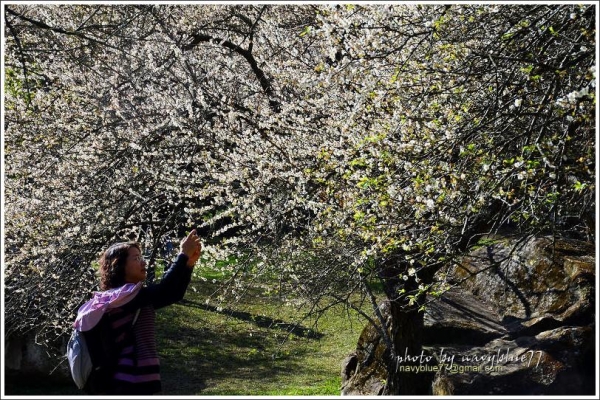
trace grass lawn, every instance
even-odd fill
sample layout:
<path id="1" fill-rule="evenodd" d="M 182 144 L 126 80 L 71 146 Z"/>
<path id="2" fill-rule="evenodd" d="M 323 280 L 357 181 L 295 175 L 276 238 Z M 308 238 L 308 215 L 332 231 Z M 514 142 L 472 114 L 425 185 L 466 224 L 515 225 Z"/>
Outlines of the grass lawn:
<path id="1" fill-rule="evenodd" d="M 358 337 L 365 323 L 353 314 L 349 315 L 341 308 L 333 308 L 314 325 L 315 320 L 305 320 L 294 330 L 294 325 L 301 315 L 294 306 L 282 301 L 276 296 L 265 295 L 259 290 L 249 293 L 239 302 L 223 309 L 205 303 L 206 296 L 215 289 L 215 284 L 209 282 L 193 281 L 183 302 L 161 310 L 157 314 L 158 337 L 164 395 L 340 395 L 340 373 L 342 359 L 355 348 Z"/>

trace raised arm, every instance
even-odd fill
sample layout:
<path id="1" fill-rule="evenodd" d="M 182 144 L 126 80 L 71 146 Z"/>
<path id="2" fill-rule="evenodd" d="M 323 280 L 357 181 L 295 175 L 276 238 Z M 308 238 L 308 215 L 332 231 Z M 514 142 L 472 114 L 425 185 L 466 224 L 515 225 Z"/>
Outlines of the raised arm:
<path id="1" fill-rule="evenodd" d="M 160 282 L 141 289 L 139 294 L 123 308 L 130 309 L 136 309 L 144 306 L 151 305 L 156 309 L 170 305 L 182 299 L 190 282 L 193 269 L 201 253 L 201 242 L 194 229 L 180 242 L 180 252 L 170 266 L 163 276 Z"/>

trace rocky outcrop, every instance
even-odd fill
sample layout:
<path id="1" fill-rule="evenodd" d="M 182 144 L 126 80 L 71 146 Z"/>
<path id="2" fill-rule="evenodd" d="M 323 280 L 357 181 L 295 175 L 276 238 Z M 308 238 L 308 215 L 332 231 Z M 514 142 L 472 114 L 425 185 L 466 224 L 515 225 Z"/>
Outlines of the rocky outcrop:
<path id="1" fill-rule="evenodd" d="M 430 359 L 414 371 L 416 380 L 428 382 L 421 394 L 446 395 L 594 395 L 595 375 L 595 257 L 593 244 L 568 240 L 553 241 L 549 238 L 538 238 L 523 240 L 505 238 L 496 240 L 471 252 L 460 264 L 445 271 L 454 286 L 439 299 L 429 302 L 425 316 L 424 352 Z M 373 326 L 367 326 L 362 332 L 356 352 L 343 361 L 342 375 L 344 395 L 379 395 L 388 376 L 379 358 L 385 352 L 385 347 Z"/>
<path id="2" fill-rule="evenodd" d="M 465 290 L 488 302 L 500 316 L 513 320 L 537 324 L 544 318 L 550 318 L 563 324 L 585 324 L 593 322 L 593 299 L 595 268 L 594 244 L 567 240 L 552 241 L 548 238 L 537 238 L 520 243 L 515 240 L 501 240 L 472 252 L 459 267 L 455 267 L 451 272 L 452 278 Z"/>

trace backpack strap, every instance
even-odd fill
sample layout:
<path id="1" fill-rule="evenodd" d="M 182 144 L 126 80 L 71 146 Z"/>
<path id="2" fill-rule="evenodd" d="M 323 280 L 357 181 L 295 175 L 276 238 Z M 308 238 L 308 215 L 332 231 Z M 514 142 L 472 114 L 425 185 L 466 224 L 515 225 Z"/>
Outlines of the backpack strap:
<path id="1" fill-rule="evenodd" d="M 137 309 L 133 319 L 132 326 L 133 328 L 133 326 L 136 322 L 139 315 L 141 309 Z"/>

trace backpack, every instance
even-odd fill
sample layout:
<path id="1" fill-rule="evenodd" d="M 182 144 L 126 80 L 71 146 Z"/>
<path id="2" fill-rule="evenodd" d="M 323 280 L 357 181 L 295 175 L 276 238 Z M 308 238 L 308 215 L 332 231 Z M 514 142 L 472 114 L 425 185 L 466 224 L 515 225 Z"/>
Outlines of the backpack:
<path id="1" fill-rule="evenodd" d="M 98 324 L 88 331 L 80 331 L 74 328 L 67 345 L 67 356 L 72 377 L 77 387 L 88 394 L 105 394 L 112 385 L 111 381 L 118 361 L 118 357 L 122 348 L 116 345 L 109 319 L 106 314 L 100 319 Z M 132 329 L 141 310 L 137 309 L 130 330 Z"/>

